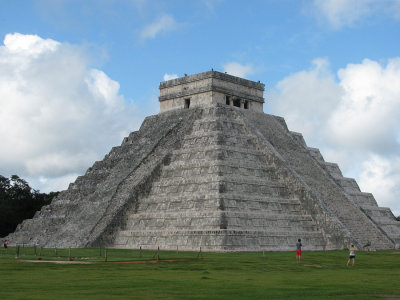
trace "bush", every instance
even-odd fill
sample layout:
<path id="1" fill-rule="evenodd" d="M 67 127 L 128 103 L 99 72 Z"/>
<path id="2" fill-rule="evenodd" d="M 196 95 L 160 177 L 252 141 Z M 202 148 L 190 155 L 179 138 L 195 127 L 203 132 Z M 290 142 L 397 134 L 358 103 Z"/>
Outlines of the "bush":
<path id="1" fill-rule="evenodd" d="M 18 224 L 24 220 L 33 217 L 36 211 L 40 210 L 42 206 L 50 204 L 53 198 L 58 195 L 58 192 L 52 192 L 48 194 L 44 193 L 40 193 L 40 191 L 32 189 L 27 182 L 16 175 L 13 175 L 9 178 L 0 175 L 0 236 L 5 236 L 14 231 Z"/>

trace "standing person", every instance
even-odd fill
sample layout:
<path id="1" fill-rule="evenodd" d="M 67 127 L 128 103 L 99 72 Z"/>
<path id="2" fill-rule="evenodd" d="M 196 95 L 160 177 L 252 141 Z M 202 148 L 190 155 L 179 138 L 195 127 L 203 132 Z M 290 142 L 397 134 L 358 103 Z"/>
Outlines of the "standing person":
<path id="1" fill-rule="evenodd" d="M 347 267 L 352 259 L 352 266 L 354 266 L 355 262 L 355 256 L 356 248 L 355 250 L 354 245 L 351 245 L 351 248 L 348 250 L 350 251 L 349 258 L 347 263 Z"/>
<path id="2" fill-rule="evenodd" d="M 299 240 L 296 243 L 296 259 L 297 263 L 300 263 L 301 261 L 301 248 L 302 246 L 301 239 L 297 239 Z"/>
<path id="3" fill-rule="evenodd" d="M 7 254 L 8 247 L 8 243 L 6 239 L 4 242 L 5 253 L 6 252 Z"/>

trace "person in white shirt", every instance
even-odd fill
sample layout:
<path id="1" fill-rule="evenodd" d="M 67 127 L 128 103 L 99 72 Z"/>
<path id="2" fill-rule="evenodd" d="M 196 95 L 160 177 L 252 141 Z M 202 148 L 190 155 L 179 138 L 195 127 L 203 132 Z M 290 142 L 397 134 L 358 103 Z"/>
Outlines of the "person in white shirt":
<path id="1" fill-rule="evenodd" d="M 354 245 L 351 245 L 350 249 L 348 250 L 350 251 L 349 258 L 347 263 L 347 267 L 352 259 L 352 266 L 354 266 L 355 262 L 355 256 L 356 248 L 355 250 Z"/>

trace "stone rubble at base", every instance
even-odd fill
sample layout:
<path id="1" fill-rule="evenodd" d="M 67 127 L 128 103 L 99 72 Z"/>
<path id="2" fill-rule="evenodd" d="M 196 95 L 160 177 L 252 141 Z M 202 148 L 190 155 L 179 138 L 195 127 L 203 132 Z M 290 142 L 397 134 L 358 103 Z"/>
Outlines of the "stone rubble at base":
<path id="1" fill-rule="evenodd" d="M 360 249 L 369 243 L 372 249 L 394 249 L 400 244 L 400 224 L 389 209 L 378 207 L 372 194 L 361 192 L 355 180 L 343 177 L 337 164 L 325 162 L 318 149 L 308 147 L 300 133 L 289 131 L 283 118 L 263 113 L 263 84 L 214 71 L 210 71 L 160 83 L 160 114 L 146 118 L 139 131 L 133 132 L 123 140 L 121 146 L 112 148 L 102 161 L 98 161 L 47 206 L 30 219 L 20 224 L 15 232 L 7 237 L 11 244 L 34 244 L 46 247 L 114 247 L 125 248 L 199 250 L 200 246 L 203 251 L 280 251 L 293 250 L 296 240 L 301 237 L 305 250 L 346 249 L 352 242 Z"/>

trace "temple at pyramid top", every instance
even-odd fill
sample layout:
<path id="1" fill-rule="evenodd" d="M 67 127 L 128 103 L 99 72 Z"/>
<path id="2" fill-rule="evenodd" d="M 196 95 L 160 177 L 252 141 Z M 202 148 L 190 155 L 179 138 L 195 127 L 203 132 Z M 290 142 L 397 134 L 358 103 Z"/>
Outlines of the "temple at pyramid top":
<path id="1" fill-rule="evenodd" d="M 207 72 L 200 73 L 166 81 L 159 83 L 160 95 L 159 99 L 160 103 L 160 113 L 171 110 L 198 107 L 204 107 L 213 106 L 220 104 L 230 105 L 254 111 L 263 112 L 263 105 L 264 101 L 263 94 L 265 85 L 259 82 L 256 82 L 212 70 Z"/>

